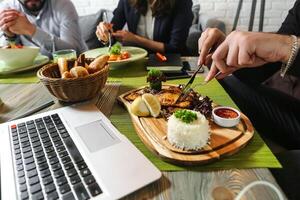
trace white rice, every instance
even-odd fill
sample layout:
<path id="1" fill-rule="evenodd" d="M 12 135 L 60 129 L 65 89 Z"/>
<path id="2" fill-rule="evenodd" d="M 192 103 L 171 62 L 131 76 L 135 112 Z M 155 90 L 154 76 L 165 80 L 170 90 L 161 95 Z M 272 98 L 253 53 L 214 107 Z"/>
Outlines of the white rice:
<path id="1" fill-rule="evenodd" d="M 181 149 L 190 150 L 197 150 L 203 148 L 208 142 L 210 138 L 209 129 L 209 123 L 205 116 L 198 112 L 194 112 L 198 115 L 197 116 L 198 119 L 189 124 L 183 122 L 179 119 L 176 118 L 174 114 L 169 118 L 168 123 L 168 129 L 167 138 L 170 143 L 176 147 Z"/>

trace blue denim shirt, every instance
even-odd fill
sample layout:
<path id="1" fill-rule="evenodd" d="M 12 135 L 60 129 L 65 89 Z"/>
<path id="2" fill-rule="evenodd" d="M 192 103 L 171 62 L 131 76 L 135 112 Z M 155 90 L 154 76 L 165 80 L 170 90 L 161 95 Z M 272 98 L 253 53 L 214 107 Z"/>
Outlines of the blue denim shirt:
<path id="1" fill-rule="evenodd" d="M 0 3 L 0 10 L 8 8 L 15 9 L 25 14 L 30 22 L 36 25 L 37 28 L 35 33 L 32 37 L 25 35 L 21 35 L 17 36 L 17 42 L 19 41 L 22 45 L 29 46 L 37 46 L 41 48 L 41 53 L 48 56 L 51 56 L 52 52 L 57 50 L 68 49 L 72 49 L 76 50 L 78 54 L 81 53 L 87 49 L 86 45 L 82 38 L 81 33 L 78 22 L 78 15 L 74 6 L 70 0 L 46 0 L 44 6 L 37 16 L 34 16 L 27 12 L 23 8 L 17 0 L 7 0 Z M 0 39 L 0 44 L 5 46 L 6 39 L 3 35 Z"/>

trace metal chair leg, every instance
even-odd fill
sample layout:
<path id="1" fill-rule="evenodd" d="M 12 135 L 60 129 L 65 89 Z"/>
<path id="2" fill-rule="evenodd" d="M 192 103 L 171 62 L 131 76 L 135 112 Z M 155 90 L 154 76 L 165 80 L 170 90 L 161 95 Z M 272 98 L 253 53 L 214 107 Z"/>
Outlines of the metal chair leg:
<path id="1" fill-rule="evenodd" d="M 239 0 L 239 1 L 238 5 L 237 10 L 234 21 L 232 31 L 235 31 L 237 26 L 240 15 L 241 9 L 242 9 L 243 1 L 244 0 Z"/>
<path id="2" fill-rule="evenodd" d="M 255 15 L 257 0 L 252 0 L 252 5 L 250 15 L 250 19 L 249 24 L 248 31 L 253 31 L 253 27 Z"/>
<path id="3" fill-rule="evenodd" d="M 262 32 L 263 31 L 264 21 L 265 6 L 265 0 L 261 0 L 260 16 L 259 27 L 259 32 Z"/>

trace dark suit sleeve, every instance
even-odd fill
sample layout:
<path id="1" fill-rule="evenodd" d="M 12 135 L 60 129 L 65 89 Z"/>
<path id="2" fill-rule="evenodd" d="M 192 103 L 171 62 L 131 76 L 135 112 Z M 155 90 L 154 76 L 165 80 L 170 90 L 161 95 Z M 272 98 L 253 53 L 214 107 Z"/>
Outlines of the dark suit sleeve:
<path id="1" fill-rule="evenodd" d="M 288 14 L 281 26 L 279 30 L 278 31 L 279 34 L 293 34 L 299 36 L 300 34 L 300 28 L 299 24 L 300 16 L 299 10 L 300 12 L 300 1 L 298 0 L 297 0 L 292 9 L 290 9 Z"/>
<path id="2" fill-rule="evenodd" d="M 300 37 L 300 0 L 297 0 L 293 7 L 289 12 L 286 18 L 282 24 L 278 32 L 280 34 L 293 35 L 297 35 L 295 36 Z M 290 69 L 288 73 L 292 75 L 294 75 L 300 77 L 300 51 L 293 65 Z"/>
<path id="3" fill-rule="evenodd" d="M 165 48 L 165 52 L 170 53 L 182 53 L 185 49 L 187 36 L 188 38 L 189 29 L 191 25 L 193 17 L 192 8 L 192 0 L 176 0 L 177 4 L 175 6 L 173 14 L 173 18 L 174 22 L 172 27 L 170 40 L 169 42 L 164 44 Z"/>
<path id="4" fill-rule="evenodd" d="M 113 14 L 114 14 L 113 18 L 111 22 L 113 25 L 113 27 L 114 31 L 123 29 L 124 26 L 126 22 L 125 9 L 126 5 L 127 1 L 126 3 L 127 0 L 119 0 L 118 6 L 117 7 L 114 11 Z"/>

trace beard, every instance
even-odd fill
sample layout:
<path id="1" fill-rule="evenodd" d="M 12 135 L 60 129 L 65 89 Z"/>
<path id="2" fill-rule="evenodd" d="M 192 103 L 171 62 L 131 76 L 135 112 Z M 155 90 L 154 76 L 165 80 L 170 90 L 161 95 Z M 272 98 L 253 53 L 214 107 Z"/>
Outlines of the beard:
<path id="1" fill-rule="evenodd" d="M 41 10 L 44 4 L 45 0 L 19 0 L 19 1 L 23 6 L 25 9 L 31 12 L 37 12 Z"/>

